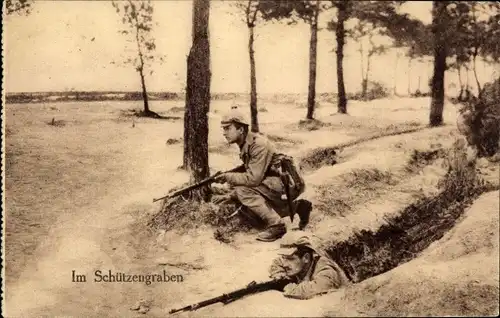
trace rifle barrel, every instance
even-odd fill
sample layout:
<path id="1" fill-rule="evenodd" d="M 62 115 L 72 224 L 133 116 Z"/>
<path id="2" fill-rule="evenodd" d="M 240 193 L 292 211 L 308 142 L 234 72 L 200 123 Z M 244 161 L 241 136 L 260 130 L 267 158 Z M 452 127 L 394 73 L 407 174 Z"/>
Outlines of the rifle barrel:
<path id="1" fill-rule="evenodd" d="M 192 190 L 207 184 L 211 183 L 216 179 L 214 178 L 220 174 L 221 173 L 217 173 L 199 182 L 194 184 L 178 190 L 165 196 L 159 198 L 153 199 L 153 203 L 163 199 L 172 198 L 186 192 L 188 192 Z M 244 167 L 244 165 L 241 165 L 224 172 L 234 172 Z"/>
<path id="2" fill-rule="evenodd" d="M 188 311 L 196 310 L 200 308 L 220 302 L 230 301 L 228 300 L 240 298 L 246 295 L 254 293 L 271 289 L 276 286 L 277 287 L 289 280 L 286 278 L 283 279 L 275 280 L 271 280 L 260 283 L 252 283 L 245 287 L 226 294 L 223 294 L 219 296 L 206 300 L 200 302 L 195 304 L 189 305 L 179 309 L 174 309 L 169 311 L 169 315 L 176 312 L 190 310 Z"/>
<path id="3" fill-rule="evenodd" d="M 153 199 L 153 202 L 168 198 L 172 198 L 177 196 L 183 193 L 188 192 L 199 187 L 203 186 L 203 185 L 211 183 L 215 179 L 214 176 L 213 176 L 199 182 L 199 183 L 194 184 L 178 190 L 161 198 Z"/>

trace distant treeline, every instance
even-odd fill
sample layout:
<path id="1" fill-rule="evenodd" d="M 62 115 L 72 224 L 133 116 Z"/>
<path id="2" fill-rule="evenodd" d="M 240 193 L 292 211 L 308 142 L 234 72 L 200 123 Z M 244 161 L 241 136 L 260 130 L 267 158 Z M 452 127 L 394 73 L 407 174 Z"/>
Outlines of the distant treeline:
<path id="1" fill-rule="evenodd" d="M 142 92 L 101 91 L 73 91 L 69 92 L 32 92 L 6 93 L 6 103 L 38 103 L 57 102 L 80 101 L 143 101 Z M 305 94 L 284 93 L 280 94 L 260 94 L 259 99 L 269 102 L 282 103 L 296 102 L 308 97 Z M 180 101 L 185 100 L 185 94 L 173 92 L 148 92 L 148 98 L 153 101 L 156 100 L 169 100 Z M 248 100 L 248 93 L 214 93 L 210 96 L 212 100 Z M 331 101 L 336 98 L 336 94 L 326 93 L 322 93 L 318 98 L 323 101 Z"/>
<path id="2" fill-rule="evenodd" d="M 6 103 L 34 103 L 57 102 L 80 101 L 142 101 L 143 99 L 142 92 L 101 91 L 74 91 L 70 92 L 31 92 L 9 93 L 6 94 Z M 167 92 L 148 92 L 148 96 L 149 100 L 185 100 L 185 93 Z M 237 93 L 220 93 L 216 94 L 212 94 L 212 100 L 229 100 L 245 98 L 249 94 Z"/>
<path id="3" fill-rule="evenodd" d="M 56 102 L 81 101 L 142 101 L 143 97 L 141 92 L 130 92 L 108 91 L 74 91 L 70 92 L 38 92 L 6 93 L 6 103 L 33 103 Z M 182 94 L 171 92 L 154 92 L 148 93 L 148 97 L 152 100 L 179 100 L 184 98 L 184 94 Z"/>

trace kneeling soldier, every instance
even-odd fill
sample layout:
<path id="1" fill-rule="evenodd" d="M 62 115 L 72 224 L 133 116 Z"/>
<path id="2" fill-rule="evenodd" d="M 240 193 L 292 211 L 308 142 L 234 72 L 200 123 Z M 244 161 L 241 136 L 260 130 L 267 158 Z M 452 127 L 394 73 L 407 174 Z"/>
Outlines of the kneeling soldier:
<path id="1" fill-rule="evenodd" d="M 221 121 L 224 136 L 230 144 L 235 143 L 240 147 L 240 158 L 244 164 L 242 171 L 220 174 L 216 179 L 217 183 L 227 183 L 234 189 L 228 194 L 214 196 L 213 203 L 220 203 L 230 200 L 237 200 L 245 207 L 242 211 L 248 218 L 264 223 L 265 230 L 258 234 L 257 240 L 270 242 L 280 238 L 286 233 L 286 226 L 281 218 L 296 212 L 300 219 L 299 228 L 303 229 L 307 225 L 312 206 L 308 200 L 298 200 L 290 205 L 285 198 L 286 188 L 278 172 L 282 155 L 277 152 L 273 144 L 266 138 L 259 134 L 255 134 L 249 131 L 249 123 L 245 116 L 234 106 L 229 112 L 224 115 Z M 289 188 L 290 202 L 296 199 L 303 191 L 303 182 L 295 182 L 298 186 L 294 187 L 292 181 L 292 187 Z"/>
<path id="2" fill-rule="evenodd" d="M 323 294 L 333 290 L 338 289 L 350 283 L 345 273 L 334 261 L 329 258 L 319 245 L 318 239 L 311 234 L 301 231 L 296 231 L 288 234 L 283 238 L 279 252 L 280 257 L 274 260 L 270 268 L 270 277 L 274 279 L 287 278 L 293 281 L 285 286 L 283 292 L 286 297 L 301 299 L 308 299 L 320 294 Z"/>

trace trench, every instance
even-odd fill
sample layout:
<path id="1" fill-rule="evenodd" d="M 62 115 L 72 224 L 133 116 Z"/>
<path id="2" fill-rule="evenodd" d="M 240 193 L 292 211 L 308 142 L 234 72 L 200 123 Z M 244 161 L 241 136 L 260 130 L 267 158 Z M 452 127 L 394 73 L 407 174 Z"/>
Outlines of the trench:
<path id="1" fill-rule="evenodd" d="M 167 231 L 175 229 L 182 232 L 194 229 L 200 226 L 207 225 L 214 228 L 214 238 L 223 243 L 231 243 L 236 232 L 249 232 L 253 227 L 250 221 L 244 218 L 232 218 L 233 213 L 238 209 L 238 205 L 227 203 L 217 206 L 203 202 L 192 200 L 179 196 L 169 201 L 165 201 L 161 209 L 151 217 L 148 223 L 148 227 Z M 391 132 L 386 135 L 361 139 L 331 147 L 320 147 L 312 150 L 300 159 L 300 165 L 306 174 L 324 166 L 332 166 L 350 160 L 337 152 L 338 149 L 354 146 L 372 139 L 395 135 L 410 133 L 424 129 L 420 127 Z M 445 153 L 443 147 L 428 151 L 420 151 L 414 150 L 404 173 L 415 174 L 423 167 L 431 164 L 436 160 L 443 157 Z M 360 171 L 369 174 L 367 178 L 374 182 L 379 181 L 380 186 L 390 186 L 398 180 L 389 180 L 391 176 L 383 173 L 376 169 L 372 171 Z M 356 198 L 362 201 L 369 198 L 363 193 L 359 193 Z M 171 191 L 177 190 L 189 184 L 185 184 L 173 188 Z M 364 180 L 362 184 L 368 184 L 370 180 Z M 342 201 L 336 201 L 336 204 L 342 204 Z M 345 206 L 349 210 L 351 206 Z M 381 195 L 376 193 L 375 197 Z M 385 180 L 377 180 L 380 178 Z"/>
<path id="2" fill-rule="evenodd" d="M 500 188 L 486 182 L 478 177 L 473 167 L 464 167 L 458 171 L 450 169 L 441 181 L 439 192 L 434 195 L 421 198 L 404 208 L 396 216 L 386 219 L 385 223 L 375 231 L 363 230 L 353 233 L 347 240 L 336 242 L 331 240 L 326 248 L 326 253 L 342 267 L 352 282 L 357 283 L 390 270 L 415 258 L 432 243 L 443 237 L 457 222 L 471 203 L 483 193 Z"/>

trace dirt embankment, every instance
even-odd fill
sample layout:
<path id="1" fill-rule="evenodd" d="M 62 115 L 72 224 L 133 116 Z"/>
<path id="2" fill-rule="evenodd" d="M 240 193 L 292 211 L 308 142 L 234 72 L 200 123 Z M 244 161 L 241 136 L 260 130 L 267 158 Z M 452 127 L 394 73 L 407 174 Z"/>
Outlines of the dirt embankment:
<path id="1" fill-rule="evenodd" d="M 498 302 L 499 294 L 499 212 L 499 191 L 492 191 L 481 196 L 466 212 L 454 228 L 441 239 L 435 242 L 417 258 L 386 273 L 369 279 L 347 289 L 345 296 L 342 300 L 354 304 L 358 311 L 370 316 L 437 316 L 441 315 L 478 316 L 497 316 L 499 312 Z M 328 315 L 334 315 L 336 310 L 332 310 Z"/>

